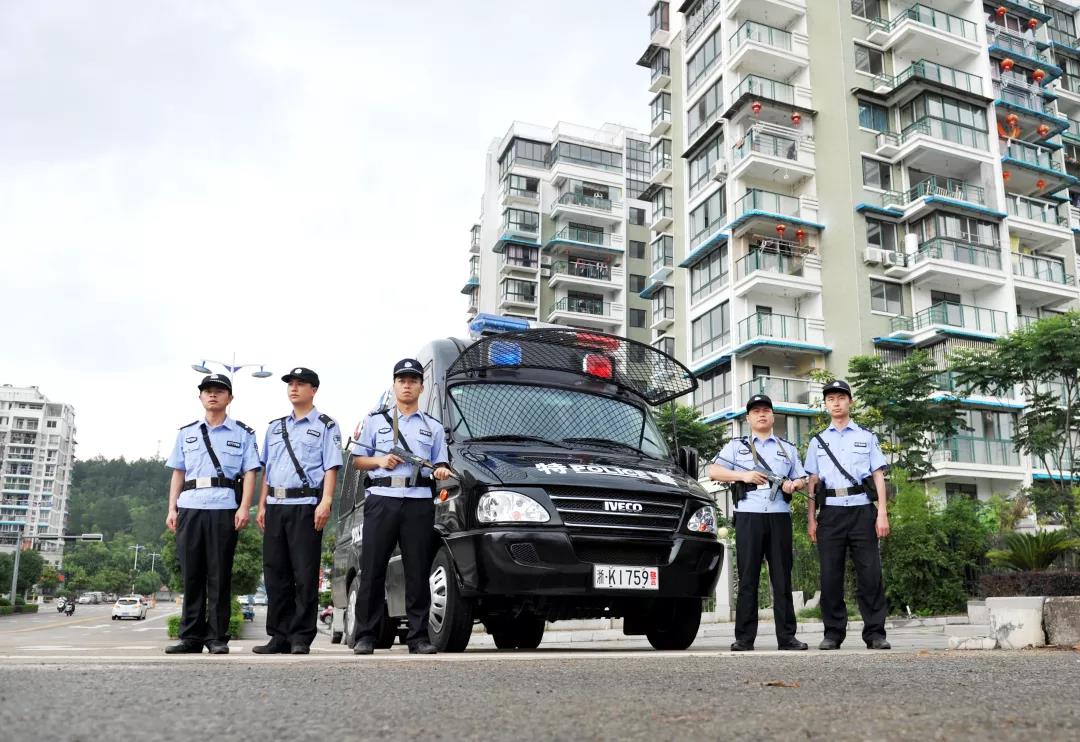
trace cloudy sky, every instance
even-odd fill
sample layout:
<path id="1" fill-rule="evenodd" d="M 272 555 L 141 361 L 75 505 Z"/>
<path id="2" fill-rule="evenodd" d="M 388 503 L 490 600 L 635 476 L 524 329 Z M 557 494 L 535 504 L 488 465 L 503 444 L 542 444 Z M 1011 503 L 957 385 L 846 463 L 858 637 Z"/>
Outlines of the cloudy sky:
<path id="1" fill-rule="evenodd" d="M 0 383 L 38 386 L 49 398 L 76 406 L 79 457 L 167 455 L 178 426 L 201 416 L 192 364 L 204 358 L 266 363 L 274 379 L 237 378 L 234 414 L 261 432 L 269 418 L 289 411 L 278 374 L 297 364 L 314 367 L 324 379 L 316 403 L 350 430 L 385 390 L 393 363 L 436 336 L 464 335 L 468 231 L 479 212 L 485 148 L 516 119 L 549 125 L 561 120 L 596 126 L 608 121 L 643 127 L 647 120 L 647 72 L 633 64 L 647 43 L 649 0 L 546 0 L 542 3 L 338 0 L 82 1 L 7 0 L 0 9 L 0 293 L 4 306 Z"/>

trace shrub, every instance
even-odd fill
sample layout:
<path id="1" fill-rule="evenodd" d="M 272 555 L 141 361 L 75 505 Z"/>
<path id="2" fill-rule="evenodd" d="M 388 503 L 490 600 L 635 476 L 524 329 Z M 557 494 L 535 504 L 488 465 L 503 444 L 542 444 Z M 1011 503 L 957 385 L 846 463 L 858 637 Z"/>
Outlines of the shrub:
<path id="1" fill-rule="evenodd" d="M 1006 536 L 1006 549 L 989 551 L 986 556 L 997 566 L 1013 570 L 1046 570 L 1060 556 L 1080 547 L 1080 539 L 1073 538 L 1065 531 L 1048 532 L 1044 531 L 1034 534 L 1013 533 Z"/>
<path id="2" fill-rule="evenodd" d="M 39 606 L 35 603 L 30 604 L 18 604 L 13 607 L 13 612 L 15 613 L 28 614 L 37 613 Z"/>
<path id="3" fill-rule="evenodd" d="M 179 638 L 180 615 L 176 614 L 177 615 L 170 615 L 167 619 L 167 634 L 170 639 L 175 639 Z"/>
<path id="4" fill-rule="evenodd" d="M 812 607 L 800 609 L 797 613 L 797 618 L 805 620 L 814 619 L 821 620 L 822 615 L 820 605 Z M 846 604 L 848 619 L 858 619 L 860 616 L 857 605 L 850 603 Z"/>
<path id="5" fill-rule="evenodd" d="M 7 607 L 11 605 L 11 602 L 6 598 L 0 598 L 0 607 Z"/>
<path id="6" fill-rule="evenodd" d="M 1054 571 L 1015 571 L 1003 573 L 991 573 L 982 575 L 979 582 L 979 592 L 982 597 L 1042 596 L 1071 596 L 1080 595 L 1080 572 Z"/>
<path id="7" fill-rule="evenodd" d="M 327 606 L 332 604 L 332 595 L 330 590 L 319 592 L 318 597 L 318 604 L 320 607 Z"/>
<path id="8" fill-rule="evenodd" d="M 239 638 L 243 627 L 243 621 L 241 607 L 237 598 L 234 595 L 231 599 L 230 617 L 228 628 L 228 633 L 231 638 Z M 167 631 L 169 639 L 175 639 L 179 638 L 180 621 L 180 615 L 170 615 L 167 620 Z"/>
<path id="9" fill-rule="evenodd" d="M 0 616 L 4 616 L 11 615 L 13 610 L 10 605 L 0 605 Z"/>

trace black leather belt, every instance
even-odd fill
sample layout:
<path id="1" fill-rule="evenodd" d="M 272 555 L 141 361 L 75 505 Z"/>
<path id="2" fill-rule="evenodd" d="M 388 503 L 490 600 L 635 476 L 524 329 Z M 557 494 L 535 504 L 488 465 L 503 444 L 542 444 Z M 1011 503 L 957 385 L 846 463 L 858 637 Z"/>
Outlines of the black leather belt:
<path id="1" fill-rule="evenodd" d="M 269 497 L 277 500 L 286 499 L 316 497 L 320 497 L 322 493 L 321 488 L 317 487 L 300 487 L 294 488 L 270 487 L 268 495 Z"/>
<path id="2" fill-rule="evenodd" d="M 218 477 L 200 477 L 192 480 L 186 480 L 182 486 L 180 491 L 187 491 L 195 489 L 215 487 L 226 488 L 234 491 L 238 485 L 238 480 Z"/>
<path id="3" fill-rule="evenodd" d="M 417 487 L 431 487 L 434 481 L 429 477 L 419 477 L 414 486 L 411 476 L 403 476 L 401 477 L 382 477 L 370 478 L 368 481 L 368 486 L 375 487 L 394 487 L 399 488 L 416 486 Z"/>

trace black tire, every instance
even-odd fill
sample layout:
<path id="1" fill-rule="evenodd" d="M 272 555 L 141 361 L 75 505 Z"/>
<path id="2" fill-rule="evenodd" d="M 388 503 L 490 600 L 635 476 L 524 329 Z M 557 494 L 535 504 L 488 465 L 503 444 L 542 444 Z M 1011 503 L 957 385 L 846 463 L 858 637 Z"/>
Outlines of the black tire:
<path id="1" fill-rule="evenodd" d="M 508 621 L 498 626 L 495 631 L 491 632 L 495 645 L 499 649 L 524 649 L 529 650 L 536 649 L 541 643 L 545 629 L 545 620 L 541 617 L 530 615 L 525 615 Z"/>
<path id="2" fill-rule="evenodd" d="M 332 644 L 341 644 L 343 640 L 343 631 L 332 631 L 330 640 Z"/>
<path id="3" fill-rule="evenodd" d="M 433 561 L 429 578 L 431 597 L 428 632 L 430 641 L 439 652 L 457 653 L 465 650 L 471 637 L 473 623 L 471 602 L 461 596 L 457 583 L 456 573 L 450 551 L 442 545 Z"/>
<path id="4" fill-rule="evenodd" d="M 397 635 L 398 643 L 403 646 L 407 645 L 408 629 L 404 629 L 398 628 Z"/>
<path id="5" fill-rule="evenodd" d="M 659 599 L 650 610 L 646 635 L 651 645 L 658 650 L 684 650 L 690 647 L 696 638 L 700 626 L 702 601 L 694 598 Z"/>

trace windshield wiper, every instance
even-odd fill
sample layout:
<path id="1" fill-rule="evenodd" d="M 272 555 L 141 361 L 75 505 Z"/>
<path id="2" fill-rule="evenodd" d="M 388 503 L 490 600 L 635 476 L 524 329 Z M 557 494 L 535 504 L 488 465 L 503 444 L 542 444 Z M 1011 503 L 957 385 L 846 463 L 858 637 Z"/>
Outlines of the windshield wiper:
<path id="1" fill-rule="evenodd" d="M 614 446 L 625 448 L 633 451 L 643 456 L 654 458 L 641 449 L 631 444 L 626 443 L 610 439 L 593 437 L 571 437 L 562 439 L 565 443 L 581 443 Z"/>
<path id="2" fill-rule="evenodd" d="M 535 442 L 542 443 L 561 448 L 568 448 L 561 443 L 536 436 L 513 434 L 500 434 L 498 435 L 492 435 L 471 437 L 465 440 L 469 443 L 476 442 Z"/>

